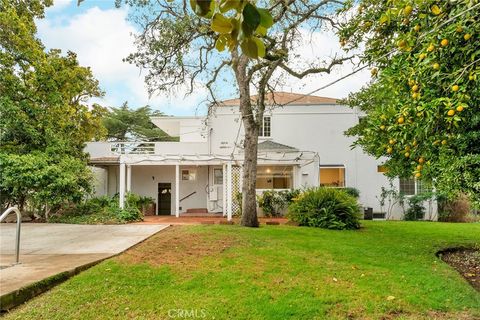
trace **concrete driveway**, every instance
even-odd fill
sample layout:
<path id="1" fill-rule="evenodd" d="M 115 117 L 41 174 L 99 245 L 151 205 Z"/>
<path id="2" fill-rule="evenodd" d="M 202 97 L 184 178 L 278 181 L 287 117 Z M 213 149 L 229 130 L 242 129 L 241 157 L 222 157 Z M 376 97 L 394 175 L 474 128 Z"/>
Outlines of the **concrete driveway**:
<path id="1" fill-rule="evenodd" d="M 14 261 L 14 255 L 15 223 L 7 224 L 1 223 L 0 228 L 0 296 L 4 296 L 39 281 L 64 272 L 77 273 L 75 271 L 122 252 L 167 227 L 169 225 L 78 225 L 56 224 L 37 224 L 30 223 L 22 224 L 20 248 L 20 265 L 11 265 Z"/>

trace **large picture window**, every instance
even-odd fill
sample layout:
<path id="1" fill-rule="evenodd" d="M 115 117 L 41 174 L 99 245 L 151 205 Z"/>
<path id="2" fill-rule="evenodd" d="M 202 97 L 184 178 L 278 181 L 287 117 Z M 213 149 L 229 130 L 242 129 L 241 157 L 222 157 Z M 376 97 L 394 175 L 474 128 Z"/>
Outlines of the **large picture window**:
<path id="1" fill-rule="evenodd" d="M 289 189 L 293 188 L 293 166 L 258 166 L 257 170 L 256 189 Z"/>
<path id="2" fill-rule="evenodd" d="M 260 137 L 270 137 L 271 135 L 271 117 L 269 116 L 265 116 L 260 127 L 259 134 Z"/>
<path id="3" fill-rule="evenodd" d="M 345 187 L 345 166 L 320 166 L 320 173 L 319 171 L 320 179 L 320 186 L 325 187 Z"/>

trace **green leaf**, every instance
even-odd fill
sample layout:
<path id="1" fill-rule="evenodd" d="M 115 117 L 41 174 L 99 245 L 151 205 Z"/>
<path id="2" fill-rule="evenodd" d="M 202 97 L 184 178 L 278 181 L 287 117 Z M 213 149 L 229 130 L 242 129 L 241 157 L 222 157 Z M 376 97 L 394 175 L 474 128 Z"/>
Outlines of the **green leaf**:
<path id="1" fill-rule="evenodd" d="M 242 13 L 243 15 L 242 30 L 245 36 L 247 37 L 251 36 L 256 29 L 257 29 L 258 25 L 260 25 L 261 17 L 256 7 L 249 3 L 247 3 L 244 8 Z"/>
<path id="2" fill-rule="evenodd" d="M 254 40 L 250 38 L 245 38 L 241 43 L 241 48 L 243 53 L 249 57 L 253 59 L 257 59 L 258 57 L 258 49 L 257 44 Z"/>
<path id="3" fill-rule="evenodd" d="M 255 43 L 257 47 L 257 53 L 258 57 L 264 57 L 266 53 L 265 45 L 264 44 L 262 40 L 256 37 L 253 37 L 252 39 Z"/>
<path id="4" fill-rule="evenodd" d="M 211 27 L 212 30 L 221 34 L 226 34 L 230 33 L 233 29 L 233 24 L 232 26 L 231 20 L 225 17 L 221 14 L 220 13 L 216 13 L 212 18 Z"/>
<path id="5" fill-rule="evenodd" d="M 222 1 L 220 5 L 220 12 L 223 13 L 227 12 L 233 9 L 239 12 L 242 7 L 243 1 L 235 0 L 224 0 L 226 1 Z"/>
<path id="6" fill-rule="evenodd" d="M 260 8 L 257 8 L 257 10 L 260 15 L 260 24 L 267 29 L 271 27 L 274 23 L 273 18 L 270 13 L 269 10 Z"/>
<path id="7" fill-rule="evenodd" d="M 214 11 L 215 7 L 215 1 L 209 0 L 190 0 L 190 4 L 192 8 L 193 11 L 198 15 L 202 17 L 209 18 L 211 17 Z"/>
<path id="8" fill-rule="evenodd" d="M 230 39 L 229 35 L 225 34 L 221 34 L 217 39 L 215 45 L 216 49 L 221 52 L 225 50 L 225 48 L 227 45 Z"/>

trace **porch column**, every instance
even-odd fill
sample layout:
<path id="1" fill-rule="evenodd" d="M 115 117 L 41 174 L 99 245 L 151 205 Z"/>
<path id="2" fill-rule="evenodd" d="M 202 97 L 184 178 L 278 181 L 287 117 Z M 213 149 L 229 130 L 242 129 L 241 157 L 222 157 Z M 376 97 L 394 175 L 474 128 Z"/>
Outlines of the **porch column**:
<path id="1" fill-rule="evenodd" d="M 175 166 L 175 215 L 178 219 L 179 215 L 179 211 L 180 195 L 179 189 L 180 177 L 180 169 L 178 164 L 176 165 Z"/>
<path id="2" fill-rule="evenodd" d="M 124 208 L 125 192 L 125 172 L 126 166 L 124 162 L 122 160 L 120 163 L 119 186 L 119 206 L 122 210 Z"/>
<path id="3" fill-rule="evenodd" d="M 226 216 L 227 214 L 227 181 L 226 166 L 224 163 L 222 166 L 222 171 L 223 177 L 222 182 L 223 180 L 222 197 L 222 206 L 223 216 Z"/>
<path id="4" fill-rule="evenodd" d="M 232 166 L 231 162 L 228 162 L 227 165 L 227 220 L 230 221 L 232 220 Z"/>
<path id="5" fill-rule="evenodd" d="M 130 192 L 131 190 L 131 172 L 132 170 L 131 165 L 127 165 L 126 167 L 127 171 L 126 169 L 127 174 L 126 179 L 126 192 Z"/>

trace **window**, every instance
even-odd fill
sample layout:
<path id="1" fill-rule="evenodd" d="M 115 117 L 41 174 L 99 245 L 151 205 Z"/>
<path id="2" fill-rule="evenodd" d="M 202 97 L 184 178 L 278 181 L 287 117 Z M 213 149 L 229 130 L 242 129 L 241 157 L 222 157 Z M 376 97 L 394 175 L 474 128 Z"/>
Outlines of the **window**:
<path id="1" fill-rule="evenodd" d="M 259 130 L 259 136 L 262 137 L 270 137 L 271 135 L 271 117 L 269 116 L 265 116 L 263 119 L 262 123 Z"/>
<path id="2" fill-rule="evenodd" d="M 196 179 L 196 175 L 195 171 L 191 170 L 182 170 L 181 172 L 181 176 L 183 181 L 194 181 Z"/>
<path id="3" fill-rule="evenodd" d="M 223 169 L 217 168 L 215 168 L 213 172 L 214 174 L 214 185 L 223 185 Z"/>
<path id="4" fill-rule="evenodd" d="M 429 187 L 424 186 L 422 182 L 417 180 L 413 178 L 400 178 L 400 182 L 399 189 L 400 193 L 407 196 L 410 195 L 414 195 L 419 194 L 430 191 Z"/>
<path id="5" fill-rule="evenodd" d="M 377 168 L 377 172 L 380 173 L 387 173 L 388 171 L 388 170 L 385 166 L 381 165 L 378 165 Z"/>
<path id="6" fill-rule="evenodd" d="M 320 186 L 325 187 L 345 187 L 345 166 L 320 166 Z"/>
<path id="7" fill-rule="evenodd" d="M 293 188 L 293 166 L 258 166 L 257 170 L 256 189 L 289 189 Z"/>
<path id="8" fill-rule="evenodd" d="M 405 195 L 415 195 L 415 179 L 411 178 L 400 178 L 400 182 L 399 189 L 400 193 L 401 193 Z"/>

